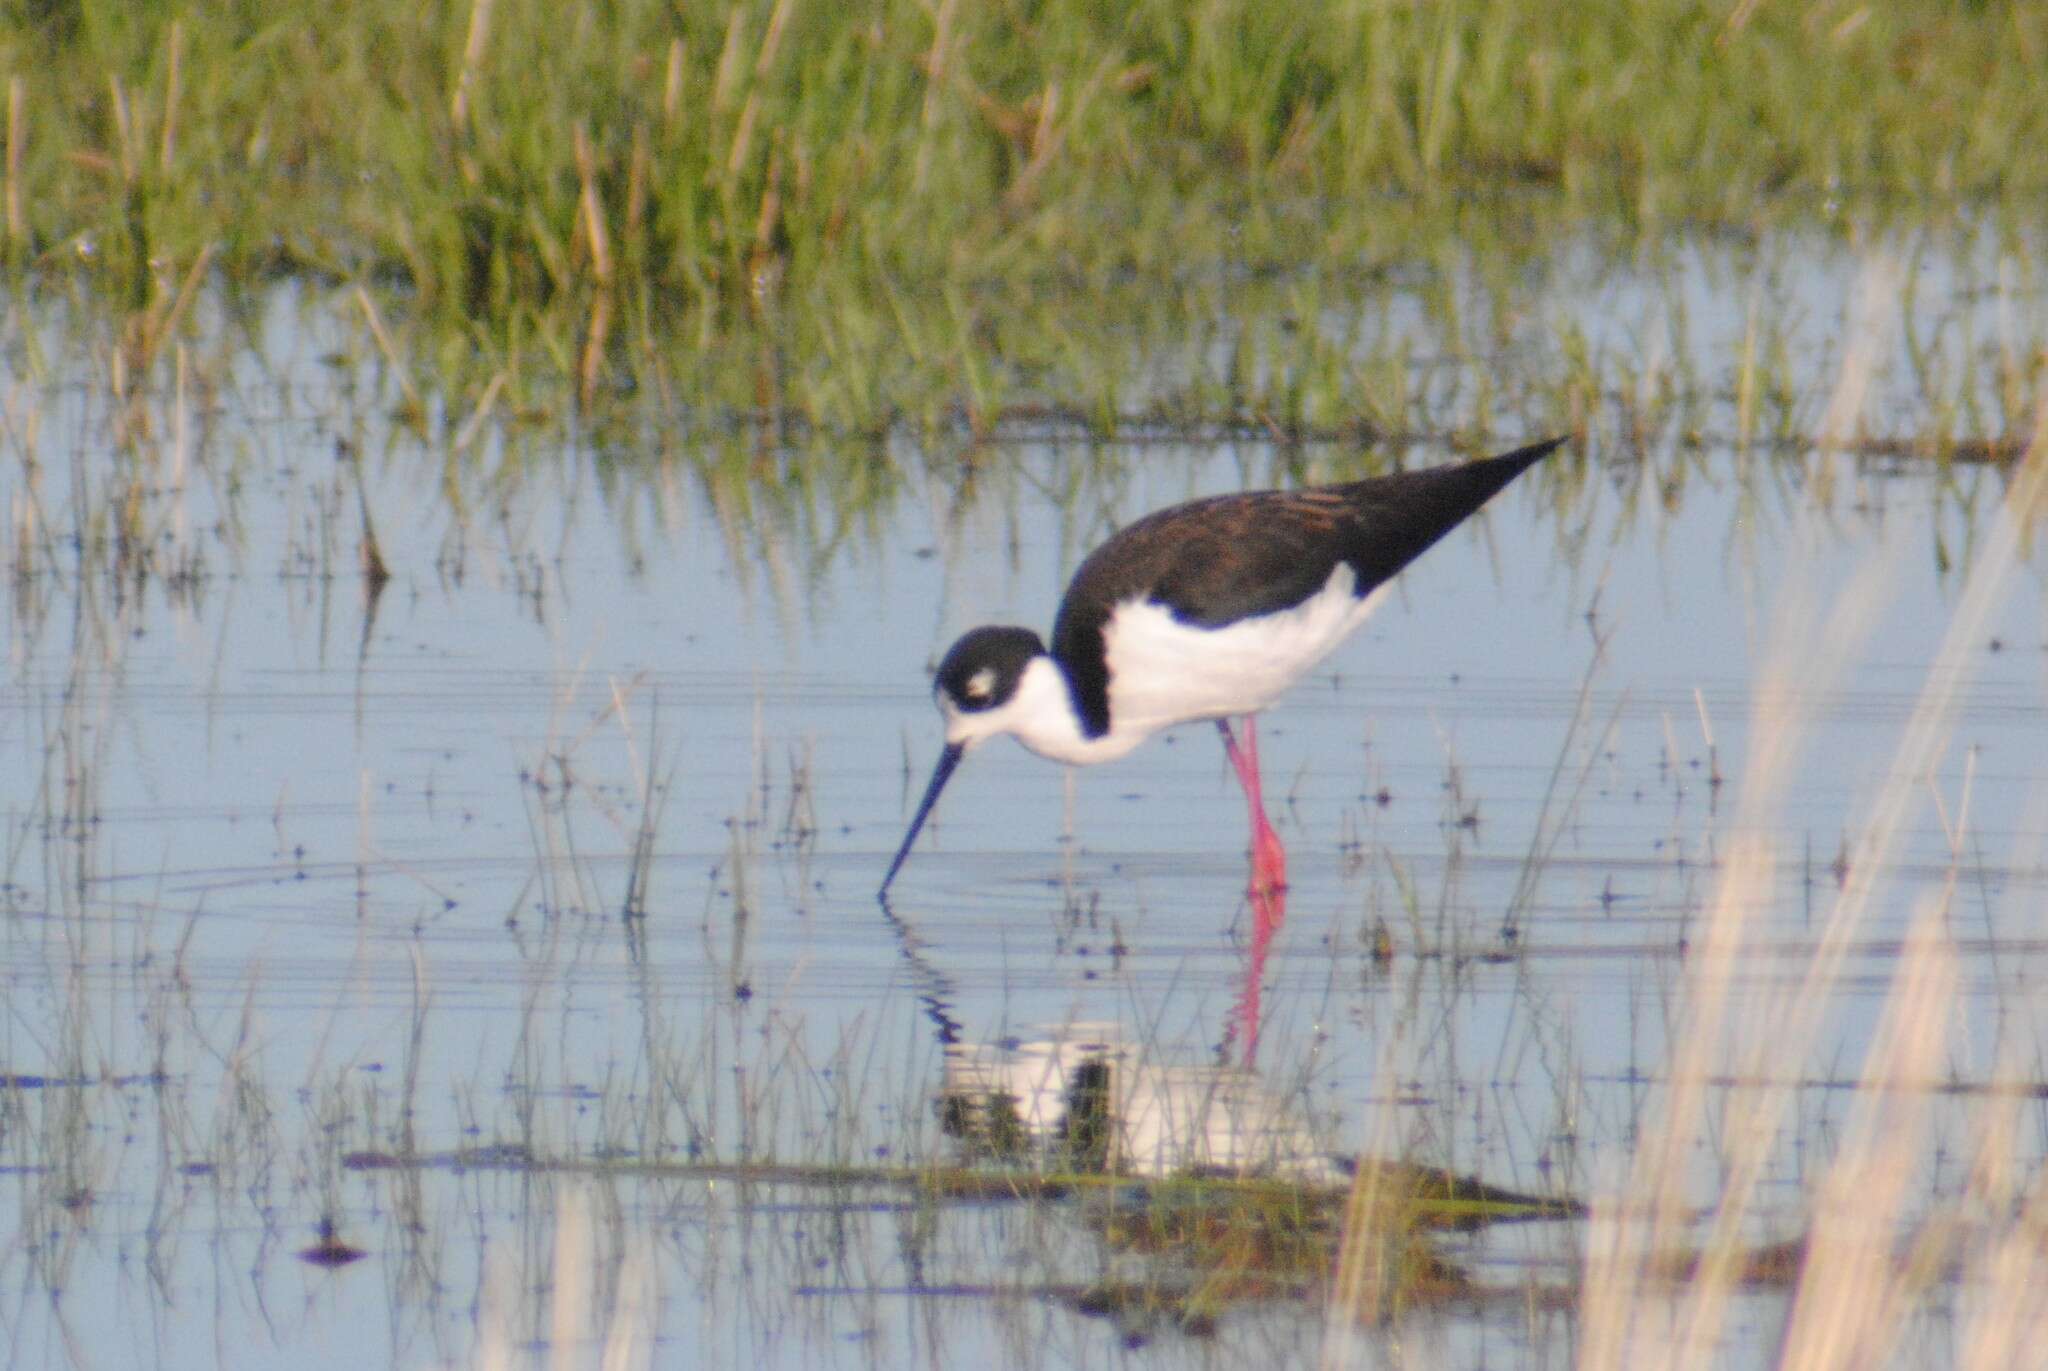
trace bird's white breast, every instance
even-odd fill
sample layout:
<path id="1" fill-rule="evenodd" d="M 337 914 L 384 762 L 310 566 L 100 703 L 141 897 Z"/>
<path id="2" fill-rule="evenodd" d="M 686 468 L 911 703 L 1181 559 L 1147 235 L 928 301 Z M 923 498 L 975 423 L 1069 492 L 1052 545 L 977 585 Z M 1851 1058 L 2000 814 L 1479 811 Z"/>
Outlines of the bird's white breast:
<path id="1" fill-rule="evenodd" d="M 1354 595 L 1355 573 L 1340 562 L 1322 589 L 1293 608 L 1209 630 L 1179 621 L 1163 605 L 1137 599 L 1116 606 L 1103 633 L 1110 679 L 1111 738 L 1131 738 L 1125 749 L 1157 730 L 1182 722 L 1247 714 L 1264 709 L 1329 654 L 1372 613 L 1389 587 L 1382 585 L 1361 599 Z"/>

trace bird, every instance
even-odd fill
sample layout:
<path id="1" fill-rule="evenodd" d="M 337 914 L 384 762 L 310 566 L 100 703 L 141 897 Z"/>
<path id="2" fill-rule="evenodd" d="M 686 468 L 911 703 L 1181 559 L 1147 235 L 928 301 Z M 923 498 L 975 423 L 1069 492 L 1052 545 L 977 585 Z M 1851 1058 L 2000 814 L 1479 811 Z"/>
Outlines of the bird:
<path id="1" fill-rule="evenodd" d="M 1213 719 L 1245 795 L 1251 825 L 1252 895 L 1269 897 L 1286 888 L 1284 847 L 1266 817 L 1260 788 L 1255 718 L 1366 621 L 1400 571 L 1566 439 L 1556 437 L 1498 456 L 1301 489 L 1220 494 L 1152 512 L 1114 534 L 1085 558 L 1064 591 L 1048 645 L 1030 628 L 1002 625 L 974 627 L 955 641 L 938 664 L 932 692 L 945 724 L 945 745 L 877 896 L 884 902 L 938 798 L 968 751 L 1006 733 L 1036 755 L 1071 765 L 1093 765 L 1123 757 L 1156 732 L 1180 724 Z M 1243 718 L 1243 746 L 1228 721 Z"/>

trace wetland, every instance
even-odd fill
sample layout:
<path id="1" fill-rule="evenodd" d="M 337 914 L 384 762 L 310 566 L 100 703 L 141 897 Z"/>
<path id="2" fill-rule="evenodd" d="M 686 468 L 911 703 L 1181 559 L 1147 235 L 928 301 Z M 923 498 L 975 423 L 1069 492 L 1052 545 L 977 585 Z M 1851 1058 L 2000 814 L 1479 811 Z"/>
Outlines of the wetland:
<path id="1" fill-rule="evenodd" d="M 1224 5 L 1211 28 L 1141 5 L 1112 33 L 1091 9 L 878 5 L 858 24 L 783 1 L 705 13 L 578 5 L 550 43 L 538 12 L 503 0 L 400 14 L 346 5 L 286 22 L 62 4 L 10 11 L 0 438 L 8 607 L 0 706 L 1 1330 L 16 1365 L 1113 1365 L 2004 1365 L 2040 1339 L 2048 720 L 2041 528 L 2048 299 L 2026 53 L 2048 36 L 2025 7 L 1955 7 L 1915 23 L 1859 7 L 1580 10 L 1547 35 L 1534 8 L 1333 7 L 1314 24 Z M 873 895 L 941 741 L 928 670 L 966 625 L 1049 622 L 1067 575 L 1115 528 L 1176 499 L 1444 462 L 1554 434 L 1568 446 L 1414 566 L 1359 635 L 1262 720 L 1268 806 L 1290 849 L 1286 920 L 1264 965 L 1251 969 L 1241 809 L 1209 729 L 1168 733 L 1117 764 L 1067 775 L 1004 742 L 969 759 L 884 906 Z"/>

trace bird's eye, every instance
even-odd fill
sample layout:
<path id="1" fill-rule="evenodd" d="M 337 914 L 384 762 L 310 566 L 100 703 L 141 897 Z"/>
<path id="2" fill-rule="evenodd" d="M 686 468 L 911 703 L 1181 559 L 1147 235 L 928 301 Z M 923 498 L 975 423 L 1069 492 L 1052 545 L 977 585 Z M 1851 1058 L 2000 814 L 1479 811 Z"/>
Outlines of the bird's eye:
<path id="1" fill-rule="evenodd" d="M 983 702 L 991 698 L 995 686 L 996 674 L 993 668 L 984 667 L 970 676 L 963 686 L 963 693 L 969 701 Z"/>

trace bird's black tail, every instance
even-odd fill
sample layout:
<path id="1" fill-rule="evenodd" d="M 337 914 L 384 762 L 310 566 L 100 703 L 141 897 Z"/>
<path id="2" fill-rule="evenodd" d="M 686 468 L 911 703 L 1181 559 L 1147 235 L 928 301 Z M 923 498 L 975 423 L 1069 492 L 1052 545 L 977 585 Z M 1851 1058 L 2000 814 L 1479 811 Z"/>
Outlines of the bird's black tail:
<path id="1" fill-rule="evenodd" d="M 1566 438 L 1556 437 L 1496 457 L 1399 473 L 1358 482 L 1347 487 L 1359 519 L 1356 541 L 1347 558 L 1359 573 L 1360 590 L 1391 577 L 1476 511 L 1515 478 L 1563 444 Z"/>

